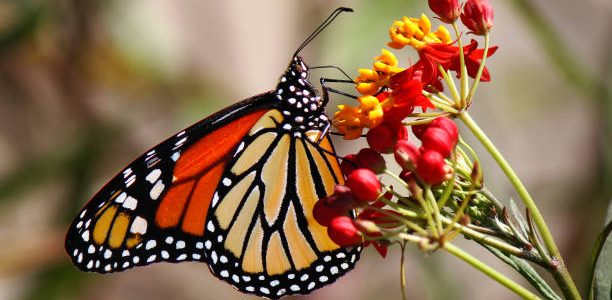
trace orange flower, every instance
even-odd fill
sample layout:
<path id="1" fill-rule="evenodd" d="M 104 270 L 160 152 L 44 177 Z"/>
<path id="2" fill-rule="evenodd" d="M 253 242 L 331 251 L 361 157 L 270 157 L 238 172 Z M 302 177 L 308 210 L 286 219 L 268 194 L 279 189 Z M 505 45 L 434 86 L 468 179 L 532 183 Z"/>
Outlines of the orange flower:
<path id="1" fill-rule="evenodd" d="M 363 96 L 358 98 L 360 104 L 357 108 L 349 105 L 338 105 L 339 111 L 335 113 L 333 120 L 333 124 L 339 132 L 343 134 L 345 139 L 355 139 L 360 137 L 364 128 L 372 128 L 377 126 L 382 122 L 383 114 L 383 109 L 377 98 L 373 96 Z"/>
<path id="2" fill-rule="evenodd" d="M 378 92 L 382 88 L 388 86 L 390 77 L 404 70 L 404 68 L 398 67 L 398 61 L 394 54 L 386 49 L 382 49 L 382 55 L 375 57 L 375 61 L 373 65 L 373 69 L 359 69 L 360 76 L 356 78 L 356 88 L 359 93 L 363 95 L 373 95 Z"/>
<path id="3" fill-rule="evenodd" d="M 431 24 L 429 19 L 426 15 L 422 14 L 420 18 L 413 18 L 403 17 L 402 21 L 394 21 L 389 31 L 390 33 L 391 41 L 387 45 L 396 49 L 401 49 L 405 46 L 409 45 L 418 50 L 419 50 L 429 44 L 434 44 L 438 43 L 449 44 L 452 42 L 448 29 L 441 24 L 436 31 L 431 31 Z"/>

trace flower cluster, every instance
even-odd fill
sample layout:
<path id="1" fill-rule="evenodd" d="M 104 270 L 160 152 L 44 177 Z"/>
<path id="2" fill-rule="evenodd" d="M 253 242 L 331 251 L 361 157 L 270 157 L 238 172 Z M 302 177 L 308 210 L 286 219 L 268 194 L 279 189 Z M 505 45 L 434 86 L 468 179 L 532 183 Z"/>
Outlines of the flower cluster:
<path id="1" fill-rule="evenodd" d="M 334 125 L 346 140 L 360 138 L 365 128 L 373 129 L 385 122 L 387 123 L 400 122 L 413 113 L 418 106 L 423 112 L 435 108 L 430 99 L 424 96 L 424 91 L 434 93 L 444 91 L 442 82 L 450 71 L 455 72 L 458 79 L 463 75 L 462 68 L 469 77 L 485 82 L 490 81 L 490 74 L 485 66 L 480 70 L 483 59 L 494 54 L 498 47 L 491 47 L 485 52 L 473 38 L 469 44 L 463 46 L 457 41 L 452 40 L 449 31 L 444 25 L 440 25 L 437 30 L 432 31 L 430 19 L 424 14 L 419 18 L 402 17 L 402 20 L 394 21 L 389 30 L 391 40 L 387 45 L 395 50 L 409 46 L 417 52 L 419 60 L 407 68 L 400 67 L 398 58 L 390 51 L 382 48 L 382 54 L 374 58 L 373 68 L 369 69 L 358 69 L 359 75 L 355 80 L 357 92 L 362 96 L 357 97 L 360 106 L 340 105 L 339 110 L 334 116 Z M 492 11 L 487 1 L 467 1 L 462 12 L 457 1 L 432 1 L 430 5 L 444 23 L 454 23 L 460 16 L 463 23 L 475 34 L 486 34 L 492 25 Z"/>
<path id="2" fill-rule="evenodd" d="M 336 186 L 332 195 L 319 200 L 315 205 L 313 214 L 317 222 L 327 227 L 329 237 L 339 245 L 373 244 L 384 257 L 387 245 L 393 242 L 397 232 L 432 232 L 428 238 L 444 239 L 441 228 L 431 228 L 437 221 L 408 218 L 405 212 L 414 211 L 418 215 L 442 215 L 440 208 L 429 206 L 429 202 L 448 203 L 448 208 L 481 216 L 481 211 L 464 206 L 466 189 L 474 189 L 480 186 L 481 179 L 470 175 L 478 172 L 478 163 L 472 163 L 473 157 L 467 157 L 463 151 L 458 151 L 459 131 L 452 117 L 466 107 L 464 99 L 455 99 L 459 92 L 450 97 L 443 94 L 443 83 L 456 92 L 449 74 L 453 71 L 458 79 L 467 76 L 475 81 L 490 81 L 490 74 L 483 64 L 484 60 L 495 52 L 496 47 L 479 48 L 477 41 L 473 39 L 466 46 L 461 43 L 460 34 L 453 40 L 445 24 L 440 25 L 434 31 L 429 17 L 422 15 L 418 18 L 405 17 L 393 22 L 389 30 L 390 40 L 387 45 L 394 49 L 411 49 L 418 54 L 419 60 L 403 69 L 395 54 L 385 48 L 375 59 L 371 69 L 358 69 L 359 75 L 355 80 L 358 105 L 341 104 L 333 119 L 333 125 L 347 140 L 365 137 L 369 147 L 345 156 L 340 164 L 341 170 L 346 179 L 345 184 Z M 468 0 L 462 9 L 457 0 L 429 0 L 430 6 L 442 22 L 456 27 L 455 22 L 460 19 L 473 34 L 485 34 L 492 26 L 492 13 L 486 9 L 491 7 L 483 1 Z M 398 191 L 385 182 L 385 178 L 395 180 Z M 391 162 L 384 159 L 388 153 L 395 159 Z M 460 190 L 455 193 L 452 188 L 460 183 Z M 488 208 L 486 200 L 479 199 L 483 207 Z M 409 138 L 410 127 L 415 138 Z M 400 170 L 396 176 L 392 170 Z"/>
<path id="3" fill-rule="evenodd" d="M 389 230 L 398 221 L 392 210 L 384 209 L 385 201 L 391 201 L 393 194 L 390 186 L 387 193 L 376 175 L 387 173 L 387 163 L 381 154 L 393 154 L 396 162 L 402 170 L 400 176 L 405 182 L 418 180 L 431 185 L 437 185 L 450 178 L 453 169 L 444 160 L 450 156 L 459 138 L 458 128 L 453 121 L 445 117 L 437 117 L 429 123 L 411 127 L 414 133 L 421 142 L 421 148 L 408 140 L 408 129 L 400 123 L 385 123 L 369 131 L 366 137 L 369 147 L 362 149 L 357 153 L 345 156 L 340 165 L 342 173 L 347 179 L 345 185 L 337 185 L 332 195 L 319 200 L 314 207 L 314 217 L 322 225 L 328 227 L 328 234 L 338 245 L 347 246 L 362 243 L 365 238 L 375 238 L 381 234 L 376 226 L 383 226 Z M 386 248 L 374 240 L 373 244 L 381 251 Z M 351 214 L 354 210 L 358 212 L 356 220 L 351 219 Z"/>
<path id="4" fill-rule="evenodd" d="M 429 6 L 443 24 L 432 30 L 431 19 L 424 15 L 417 18 L 406 17 L 393 22 L 389 30 L 390 40 L 387 44 L 390 48 L 413 50 L 419 59 L 403 68 L 395 54 L 385 48 L 375 59 L 371 69 L 359 69 L 359 75 L 355 80 L 358 105 L 343 104 L 333 118 L 333 126 L 348 140 L 364 137 L 369 146 L 341 159 L 340 169 L 347 181 L 336 186 L 332 194 L 317 201 L 313 210 L 314 219 L 327 228 L 328 235 L 338 246 L 371 245 L 385 258 L 389 245 L 413 243 L 426 252 L 444 250 L 463 260 L 511 289 L 523 298 L 536 300 L 536 296 L 453 244 L 453 239 L 460 235 L 485 247 L 518 271 L 547 299 L 560 299 L 526 261 L 546 268 L 557 281 L 568 299 L 580 299 L 578 293 L 564 266 L 557 248 L 535 204 L 520 181 L 470 115 L 468 111 L 478 84 L 492 79 L 485 62 L 498 48 L 489 46 L 489 32 L 493 25 L 493 10 L 487 0 L 467 0 L 461 5 L 458 0 L 428 0 Z M 524 216 L 511 200 L 508 210 L 485 186 L 478 156 L 470 144 L 461 138 L 454 120 L 461 121 L 485 147 L 513 184 L 526 209 Z M 473 36 L 469 43 L 463 40 L 464 32 Z M 462 32 L 459 27 L 459 19 L 466 29 Z M 478 40 L 485 41 L 481 49 Z M 449 28 L 455 34 L 451 39 Z M 403 290 L 406 281 L 401 279 Z"/>

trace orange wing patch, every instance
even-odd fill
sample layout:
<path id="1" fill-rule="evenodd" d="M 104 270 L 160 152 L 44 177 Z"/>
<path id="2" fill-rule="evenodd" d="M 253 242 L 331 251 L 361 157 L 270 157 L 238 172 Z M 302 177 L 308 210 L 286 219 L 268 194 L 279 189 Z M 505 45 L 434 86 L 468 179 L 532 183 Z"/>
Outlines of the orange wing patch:
<path id="1" fill-rule="evenodd" d="M 244 116 L 210 133 L 195 143 L 182 153 L 175 166 L 173 184 L 161 201 L 159 208 L 156 213 L 155 221 L 160 228 L 167 228 L 180 226 L 184 232 L 199 236 L 203 235 L 206 216 L 215 191 L 224 171 L 228 159 L 231 153 L 254 125 L 267 110 L 260 110 Z"/>

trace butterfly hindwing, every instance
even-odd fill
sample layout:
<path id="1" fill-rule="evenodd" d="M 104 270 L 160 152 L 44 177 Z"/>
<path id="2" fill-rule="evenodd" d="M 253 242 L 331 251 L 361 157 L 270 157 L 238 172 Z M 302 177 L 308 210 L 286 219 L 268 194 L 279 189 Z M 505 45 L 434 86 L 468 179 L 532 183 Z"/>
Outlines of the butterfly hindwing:
<path id="1" fill-rule="evenodd" d="M 267 122 L 266 126 L 257 125 L 247 135 L 228 166 L 209 210 L 205 240 L 205 252 L 209 258 L 209 266 L 214 274 L 242 291 L 269 297 L 279 297 L 285 294 L 306 293 L 333 281 L 352 268 L 359 255 L 360 248 L 341 248 L 328 238 L 326 229 L 312 218 L 312 209 L 317 200 L 332 193 L 334 185 L 343 182 L 337 159 L 329 153 L 333 153 L 329 138 L 325 137 L 320 143 L 298 133 L 283 129 L 284 118 L 278 110 L 270 110 L 260 122 Z"/>
<path id="2" fill-rule="evenodd" d="M 159 261 L 177 262 L 187 260 L 205 260 L 201 238 L 204 231 L 204 219 L 211 199 L 204 197 L 191 197 L 206 190 L 215 190 L 225 163 L 230 159 L 229 155 L 250 129 L 269 108 L 271 93 L 266 93 L 241 102 L 201 121 L 161 143 L 131 163 L 98 192 L 81 211 L 72 224 L 66 237 L 65 246 L 75 265 L 83 270 L 104 273 L 118 271 Z"/>

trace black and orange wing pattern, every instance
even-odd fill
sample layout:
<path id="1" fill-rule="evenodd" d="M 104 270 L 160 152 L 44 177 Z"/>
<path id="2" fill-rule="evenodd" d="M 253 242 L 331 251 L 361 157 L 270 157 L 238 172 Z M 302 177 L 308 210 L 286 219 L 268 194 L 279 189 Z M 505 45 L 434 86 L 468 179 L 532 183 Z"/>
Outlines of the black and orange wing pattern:
<path id="1" fill-rule="evenodd" d="M 104 273 L 118 271 L 159 261 L 205 260 L 203 254 L 186 256 L 174 254 L 182 248 L 202 249 L 203 245 L 198 238 L 203 233 L 206 211 L 211 199 L 200 197 L 186 203 L 187 197 L 178 194 L 185 193 L 180 181 L 187 176 L 199 176 L 201 186 L 216 187 L 215 176 L 220 177 L 217 170 L 229 161 L 231 152 L 263 114 L 269 109 L 271 93 L 266 93 L 238 103 L 203 120 L 161 143 L 131 163 L 100 190 L 87 204 L 73 222 L 66 237 L 65 246 L 74 264 L 82 270 Z M 218 148 L 220 139 L 223 145 Z"/>
<path id="2" fill-rule="evenodd" d="M 272 298 L 295 293 L 304 294 L 334 281 L 352 268 L 359 257 L 361 247 L 341 248 L 329 239 L 325 229 L 312 218 L 312 209 L 315 201 L 331 193 L 334 185 L 344 182 L 327 133 L 330 124 L 324 112 L 324 103 L 308 80 L 308 68 L 297 55 L 281 79 L 275 91 L 262 94 L 229 107 L 207 118 L 167 140 L 130 164 L 94 196 L 73 222 L 66 239 L 66 249 L 77 267 L 83 270 L 104 273 L 117 271 L 161 261 L 174 262 L 195 260 L 207 263 L 214 275 L 241 291 Z"/>
<path id="3" fill-rule="evenodd" d="M 313 219 L 312 210 L 316 200 L 332 193 L 334 185 L 343 181 L 336 158 L 327 152 L 334 153 L 327 136 L 317 145 L 318 132 L 313 131 L 304 136 L 283 128 L 284 119 L 280 111 L 271 109 L 247 136 L 234 155 L 234 159 L 227 168 L 208 213 L 204 246 L 213 273 L 241 290 L 267 297 L 279 297 L 286 294 L 306 293 L 331 282 L 351 269 L 358 258 L 360 248 L 341 248 L 328 237 L 326 229 Z"/>

